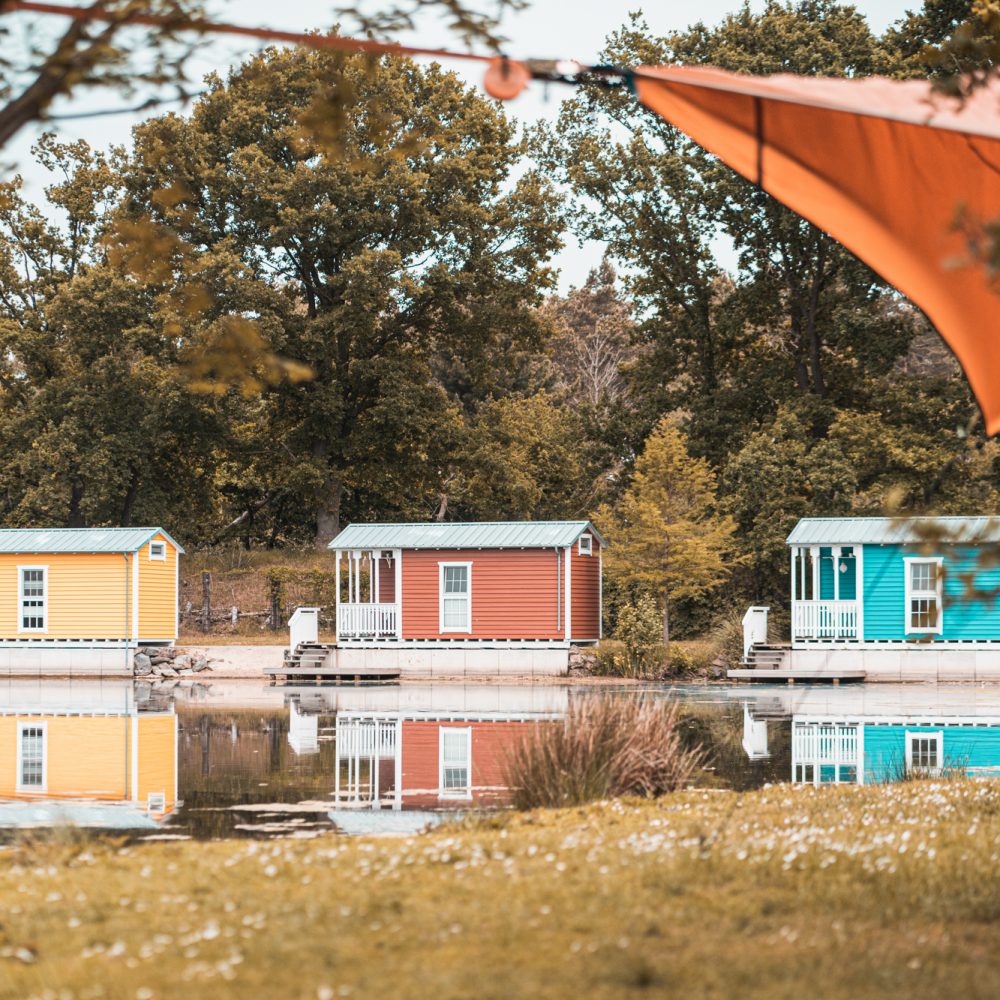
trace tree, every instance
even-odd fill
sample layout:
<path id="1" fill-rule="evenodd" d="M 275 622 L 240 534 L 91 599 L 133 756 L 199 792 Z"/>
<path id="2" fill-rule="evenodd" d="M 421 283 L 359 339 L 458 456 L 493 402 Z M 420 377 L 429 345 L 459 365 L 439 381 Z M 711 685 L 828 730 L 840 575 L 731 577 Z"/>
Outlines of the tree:
<path id="1" fill-rule="evenodd" d="M 229 252 L 270 294 L 267 316 L 254 319 L 269 330 L 269 347 L 308 365 L 313 379 L 271 389 L 272 416 L 260 445 L 313 525 L 315 543 L 322 546 L 339 532 L 345 497 L 378 496 L 376 508 L 403 508 L 414 483 L 433 473 L 435 442 L 451 434 L 456 416 L 444 388 L 432 377 L 436 358 L 460 353 L 469 372 L 495 369 L 499 341 L 540 343 L 543 330 L 534 307 L 551 278 L 543 262 L 558 245 L 557 197 L 537 173 L 527 172 L 512 184 L 509 174 L 523 152 L 504 113 L 434 65 L 424 69 L 404 60 L 341 58 L 318 52 L 270 50 L 247 62 L 226 81 L 214 77 L 189 118 L 167 115 L 137 128 L 129 213 L 170 227 L 194 250 L 193 261 Z M 314 138 L 329 108 L 331 73 L 350 93 L 336 95 L 341 110 L 330 137 Z M 158 197 L 167 187 L 178 192 L 176 199 Z"/>
<path id="2" fill-rule="evenodd" d="M 671 600 L 701 598 L 723 583 L 728 573 L 725 557 L 731 546 L 735 524 L 728 516 L 719 514 L 715 495 L 716 479 L 706 460 L 689 455 L 684 436 L 669 415 L 656 425 L 635 465 L 634 475 L 620 502 L 614 509 L 604 507 L 595 514 L 595 520 L 607 533 L 610 543 L 605 557 L 609 575 L 658 592 L 662 602 L 663 642 L 669 643 Z"/>
<path id="3" fill-rule="evenodd" d="M 543 309 L 557 329 L 551 345 L 553 362 L 559 377 L 559 387 L 576 401 L 592 408 L 620 402 L 625 394 L 626 386 L 622 369 L 636 358 L 635 341 L 636 337 L 631 305 L 622 298 L 617 287 L 617 274 L 606 258 L 598 268 L 591 270 L 582 288 L 572 288 L 564 298 L 551 297 Z"/>
<path id="4" fill-rule="evenodd" d="M 0 186 L 0 359 L 0 513 L 9 524 L 55 523 L 70 526 L 170 522 L 186 533 L 197 520 L 213 517 L 210 457 L 224 442 L 217 403 L 203 398 L 191 398 L 178 367 L 179 345 L 161 331 L 157 300 L 149 288 L 127 279 L 109 263 L 102 239 L 112 205 L 122 182 L 120 157 L 96 154 L 83 142 L 64 145 L 46 136 L 37 147 L 40 158 L 59 178 L 48 190 L 45 213 L 22 200 L 19 179 Z"/>

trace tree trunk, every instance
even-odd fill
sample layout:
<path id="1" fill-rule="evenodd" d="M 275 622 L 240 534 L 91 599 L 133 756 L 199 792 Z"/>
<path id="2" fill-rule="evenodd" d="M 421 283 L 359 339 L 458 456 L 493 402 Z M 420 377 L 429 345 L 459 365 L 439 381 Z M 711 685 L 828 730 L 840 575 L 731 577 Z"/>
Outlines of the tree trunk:
<path id="1" fill-rule="evenodd" d="M 81 528 L 86 526 L 85 519 L 81 507 L 84 490 L 82 483 L 74 482 L 71 487 L 70 500 L 67 521 L 67 528 Z"/>
<path id="2" fill-rule="evenodd" d="M 136 469 L 131 469 L 129 485 L 123 501 L 120 519 L 120 525 L 123 527 L 130 527 L 135 503 L 137 498 L 139 486 L 139 477 Z"/>
<path id="3" fill-rule="evenodd" d="M 669 596 L 666 588 L 664 588 L 663 595 L 663 613 L 662 617 L 663 631 L 663 642 L 665 649 L 669 649 Z"/>
<path id="4" fill-rule="evenodd" d="M 325 549 L 328 545 L 340 532 L 341 507 L 343 492 L 343 478 L 340 470 L 331 468 L 329 458 L 330 448 L 326 442 L 315 441 L 312 448 L 312 457 L 318 464 L 322 463 L 324 467 L 323 482 L 316 495 L 316 529 L 313 543 L 317 549 Z"/>

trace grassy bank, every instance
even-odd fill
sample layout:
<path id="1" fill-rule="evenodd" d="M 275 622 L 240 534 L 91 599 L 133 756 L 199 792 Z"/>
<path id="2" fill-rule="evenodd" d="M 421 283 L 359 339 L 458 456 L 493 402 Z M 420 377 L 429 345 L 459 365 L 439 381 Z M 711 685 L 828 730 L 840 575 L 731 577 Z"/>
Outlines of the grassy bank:
<path id="1" fill-rule="evenodd" d="M 140 997 L 534 996 L 543 997 L 669 995 L 782 997 L 997 996 L 1000 983 L 1000 786 L 964 781 L 861 789 L 797 790 L 783 786 L 752 793 L 680 793 L 655 802 L 614 803 L 552 813 L 512 814 L 407 839 L 143 844 L 126 848 L 49 841 L 4 849 L 0 857 L 0 996 Z"/>

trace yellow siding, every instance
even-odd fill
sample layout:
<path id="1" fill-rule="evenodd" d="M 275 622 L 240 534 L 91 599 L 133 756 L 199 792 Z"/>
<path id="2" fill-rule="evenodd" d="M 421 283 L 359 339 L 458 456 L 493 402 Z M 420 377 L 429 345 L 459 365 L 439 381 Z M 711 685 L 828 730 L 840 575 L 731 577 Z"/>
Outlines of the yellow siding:
<path id="1" fill-rule="evenodd" d="M 145 803 L 150 793 L 165 793 L 167 812 L 173 809 L 177 799 L 176 781 L 177 721 L 175 715 L 139 716 L 138 794 L 140 803 Z"/>
<path id="2" fill-rule="evenodd" d="M 121 800 L 125 794 L 127 775 L 126 739 L 129 722 L 128 717 L 44 716 L 0 717 L 0 745 L 4 747 L 3 758 L 10 757 L 10 767 L 4 767 L 0 787 L 0 795 L 7 797 L 28 794 L 38 794 L 47 797 L 78 797 Z M 47 730 L 47 789 L 41 793 L 18 793 L 16 787 L 17 733 L 20 722 L 44 722 Z"/>
<path id="3" fill-rule="evenodd" d="M 151 560 L 149 542 L 138 551 L 138 561 L 140 586 L 139 607 L 139 638 L 144 640 L 161 639 L 177 639 L 177 570 L 178 552 L 174 545 L 159 533 L 152 541 L 161 541 L 166 543 L 166 561 Z"/>
<path id="4" fill-rule="evenodd" d="M 0 798 L 89 798 L 107 801 L 122 801 L 131 797 L 130 786 L 133 759 L 131 749 L 132 718 L 128 716 L 68 716 L 25 715 L 0 717 Z M 150 793 L 165 792 L 167 812 L 176 805 L 176 716 L 156 714 L 138 716 L 138 803 L 144 806 Z M 46 727 L 46 789 L 40 792 L 17 792 L 17 740 L 19 724 L 24 722 L 43 722 Z"/>
<path id="5" fill-rule="evenodd" d="M 126 558 L 120 553 L 66 553 L 24 554 L 2 553 L 0 557 L 0 639 L 45 638 L 79 638 L 122 639 L 128 635 L 126 612 L 131 610 L 131 584 L 126 588 Z M 45 632 L 18 633 L 19 566 L 47 567 L 48 628 Z"/>

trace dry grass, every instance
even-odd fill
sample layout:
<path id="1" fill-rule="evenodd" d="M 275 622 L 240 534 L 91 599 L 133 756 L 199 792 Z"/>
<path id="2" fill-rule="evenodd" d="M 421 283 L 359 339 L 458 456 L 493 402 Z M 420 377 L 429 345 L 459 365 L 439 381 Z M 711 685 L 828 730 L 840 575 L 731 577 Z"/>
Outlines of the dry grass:
<path id="1" fill-rule="evenodd" d="M 387 839 L 146 844 L 129 847 L 40 842 L 0 851 L 0 996 L 7 1000 L 48 997 L 132 999 L 269 997 L 320 1000 L 331 997 L 550 998 L 659 996 L 767 998 L 996 997 L 1000 985 L 1000 785 L 985 781 L 834 789 L 777 787 L 747 794 L 686 792 L 651 801 L 612 802 L 556 812 L 506 814 L 417 837 Z"/>
<path id="2" fill-rule="evenodd" d="M 536 724 L 525 738 L 513 747 L 505 762 L 505 782 L 513 791 L 513 804 L 519 809 L 570 806 L 621 795 L 657 796 L 684 787 L 702 761 L 701 751 L 683 747 L 678 725 L 679 703 L 643 698 L 600 698 L 585 697 L 573 700 L 563 720 Z"/>

